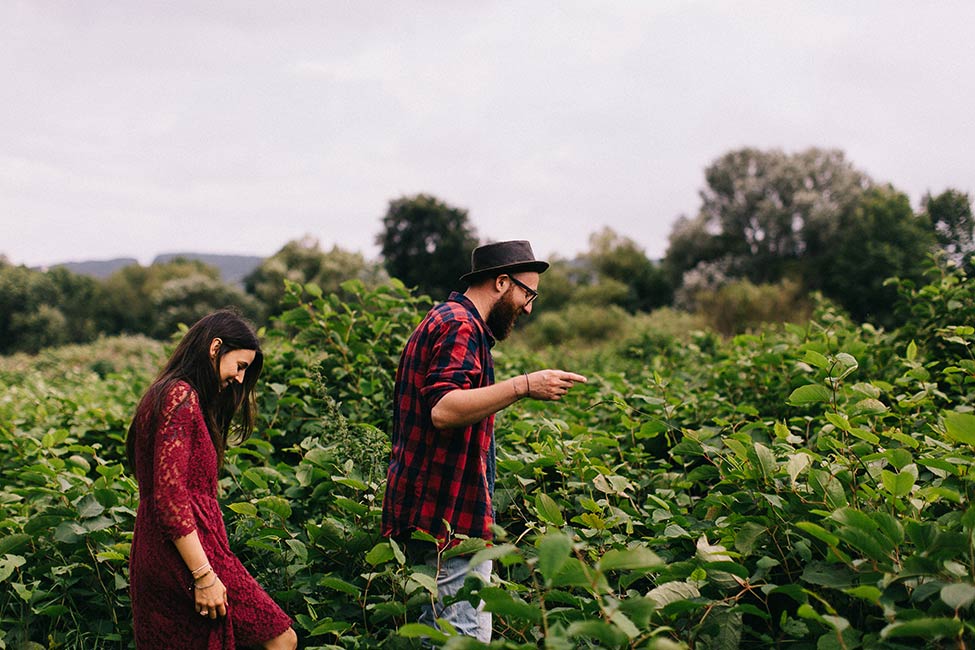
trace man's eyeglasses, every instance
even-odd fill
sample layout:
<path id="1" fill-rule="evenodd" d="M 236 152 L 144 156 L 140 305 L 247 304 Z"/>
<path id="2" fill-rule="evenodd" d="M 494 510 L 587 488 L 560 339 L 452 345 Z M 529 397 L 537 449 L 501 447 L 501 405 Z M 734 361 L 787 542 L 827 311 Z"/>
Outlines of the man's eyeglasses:
<path id="1" fill-rule="evenodd" d="M 513 276 L 509 275 L 509 279 L 515 284 L 525 291 L 527 297 L 527 301 L 526 305 L 532 303 L 539 295 L 537 291 L 531 288 Z"/>

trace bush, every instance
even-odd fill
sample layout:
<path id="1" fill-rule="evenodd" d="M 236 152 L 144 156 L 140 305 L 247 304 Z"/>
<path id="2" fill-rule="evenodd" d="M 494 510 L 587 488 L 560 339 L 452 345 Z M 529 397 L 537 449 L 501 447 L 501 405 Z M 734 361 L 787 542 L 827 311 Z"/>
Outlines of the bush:
<path id="1" fill-rule="evenodd" d="M 482 601 L 495 618 L 494 650 L 540 647 L 687 648 L 777 647 L 900 650 L 907 647 L 968 648 L 975 640 L 975 567 L 972 563 L 975 423 L 972 407 L 975 331 L 965 318 L 975 300 L 975 286 L 951 271 L 928 286 L 902 289 L 917 326 L 894 333 L 855 323 L 826 302 L 802 325 L 790 324 L 725 338 L 692 331 L 636 363 L 618 358 L 558 402 L 523 400 L 498 415 L 497 539 L 489 548 L 479 540 L 460 540 L 462 549 L 496 561 L 496 580 L 489 586 L 468 585 L 463 597 Z M 268 374 L 260 385 L 258 432 L 230 452 L 220 486 L 233 549 L 296 621 L 301 648 L 416 648 L 422 635 L 449 648 L 485 646 L 411 623 L 437 590 L 428 567 L 412 565 L 399 546 L 379 535 L 385 440 L 374 422 L 386 412 L 393 357 L 423 310 L 399 284 L 372 292 L 349 286 L 358 302 L 346 304 L 321 295 L 298 303 L 268 342 Z M 130 648 L 126 567 L 136 490 L 120 462 L 124 429 L 149 374 L 116 362 L 103 378 L 86 366 L 0 367 L 0 645 L 46 644 L 50 648 Z M 533 360 L 506 347 L 499 355 L 499 376 Z M 685 317 L 662 312 L 659 321 L 678 328 Z"/>
<path id="2" fill-rule="evenodd" d="M 688 341 L 695 332 L 701 332 L 707 329 L 707 323 L 701 315 L 688 313 L 666 307 L 655 310 L 648 314 L 640 314 L 633 318 L 624 334 L 614 346 L 616 353 L 624 359 L 647 360 L 655 355 L 668 352 L 674 346 Z"/>
<path id="3" fill-rule="evenodd" d="M 561 346 L 579 346 L 590 347 L 597 343 L 619 335 L 624 331 L 633 317 L 622 308 L 614 305 L 572 304 L 559 311 L 542 314 L 529 323 L 523 322 L 519 325 L 525 325 L 523 331 L 519 332 L 519 339 L 532 347 Z"/>
<path id="4" fill-rule="evenodd" d="M 775 284 L 765 284 L 755 285 L 746 280 L 728 282 L 720 288 L 699 293 L 696 297 L 698 311 L 712 328 L 727 337 L 752 330 L 768 323 L 791 322 L 797 323 L 807 320 L 811 312 L 811 304 L 800 285 L 792 280 L 783 280 Z"/>

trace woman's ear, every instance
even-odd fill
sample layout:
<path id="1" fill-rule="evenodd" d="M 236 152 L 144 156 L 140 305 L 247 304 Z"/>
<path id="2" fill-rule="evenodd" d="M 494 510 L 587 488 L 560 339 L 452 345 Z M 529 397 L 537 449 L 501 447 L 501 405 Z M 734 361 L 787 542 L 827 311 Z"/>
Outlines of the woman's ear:
<path id="1" fill-rule="evenodd" d="M 211 360 L 215 360 L 218 351 L 223 341 L 219 338 L 215 338 L 211 341 L 209 353 Z"/>

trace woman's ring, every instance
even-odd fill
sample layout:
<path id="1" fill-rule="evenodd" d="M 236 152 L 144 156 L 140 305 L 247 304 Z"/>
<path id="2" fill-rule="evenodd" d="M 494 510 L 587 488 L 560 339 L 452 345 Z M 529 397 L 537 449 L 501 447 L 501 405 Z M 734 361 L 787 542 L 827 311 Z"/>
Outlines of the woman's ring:
<path id="1" fill-rule="evenodd" d="M 202 615 L 206 616 L 207 614 L 207 610 L 205 609 L 201 609 L 199 613 Z"/>

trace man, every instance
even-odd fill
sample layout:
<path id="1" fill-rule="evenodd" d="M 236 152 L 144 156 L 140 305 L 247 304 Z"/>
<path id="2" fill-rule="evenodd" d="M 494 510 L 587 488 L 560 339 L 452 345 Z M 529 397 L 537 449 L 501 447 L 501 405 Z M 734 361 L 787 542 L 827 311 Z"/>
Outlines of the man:
<path id="1" fill-rule="evenodd" d="M 445 302 L 434 307 L 411 335 L 401 357 L 395 381 L 392 450 L 383 509 L 383 533 L 414 551 L 425 551 L 424 560 L 436 566 L 438 549 L 411 539 L 416 530 L 437 538 L 441 550 L 451 545 L 454 535 L 492 539 L 495 462 L 494 414 L 522 398 L 558 400 L 577 382 L 587 381 L 582 375 L 553 369 L 540 370 L 495 383 L 491 348 L 496 340 L 506 339 L 521 314 L 530 314 L 540 278 L 549 263 L 535 259 L 528 241 L 505 241 L 478 247 L 473 251 L 471 271 L 460 278 L 468 284 L 465 293 L 453 292 Z M 419 620 L 434 626 L 435 618 L 446 618 L 460 633 L 490 642 L 491 615 L 461 601 L 445 609 L 426 606 Z M 440 600 L 459 591 L 469 571 L 489 581 L 491 562 L 469 568 L 467 558 L 457 557 L 441 561 L 437 584 Z"/>

